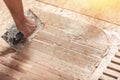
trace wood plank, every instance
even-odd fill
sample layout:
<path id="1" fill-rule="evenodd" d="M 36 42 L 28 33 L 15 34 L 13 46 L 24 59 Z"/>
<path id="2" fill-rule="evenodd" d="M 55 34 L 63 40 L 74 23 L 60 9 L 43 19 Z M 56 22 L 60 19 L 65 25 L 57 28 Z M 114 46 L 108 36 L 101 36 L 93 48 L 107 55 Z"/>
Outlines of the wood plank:
<path id="1" fill-rule="evenodd" d="M 100 43 L 104 42 L 104 44 L 108 43 L 108 41 L 104 32 L 100 29 L 94 26 L 78 20 L 77 21 L 74 19 L 69 18 L 65 17 L 61 14 L 56 14 L 55 11 L 51 12 L 50 13 L 49 7 L 47 11 L 45 11 L 40 8 L 33 8 L 32 10 L 42 21 L 45 25 L 49 25 L 53 27 L 55 27 L 59 29 L 59 28 L 68 33 L 70 33 L 77 36 L 77 35 L 89 40 L 90 40 L 97 44 Z M 94 40 L 99 38 L 94 37 L 97 36 L 95 35 L 100 36 L 102 37 L 100 38 L 99 39 L 101 41 L 96 40 L 98 41 L 94 41 Z M 55 30 L 51 32 L 59 33 L 60 32 L 56 32 Z M 67 12 L 63 14 L 66 14 L 66 16 L 68 15 Z M 45 6 L 41 7 L 44 8 L 44 7 L 46 8 Z M 74 12 L 73 15 L 75 15 Z M 78 16 L 79 18 L 81 17 L 79 16 Z M 88 33 L 90 34 L 85 34 Z M 68 12 L 69 14 L 69 11 Z M 52 31 L 52 28 L 51 29 Z"/>
<path id="2" fill-rule="evenodd" d="M 83 76 L 87 75 L 86 76 L 92 72 L 85 69 L 82 70 L 80 67 L 81 66 L 74 65 L 70 63 L 64 61 L 54 57 L 53 55 L 53 57 L 47 54 L 43 53 L 42 53 L 38 50 L 32 49 L 34 48 L 30 49 L 29 47 L 26 48 L 29 48 L 24 50 L 26 50 L 26 54 L 31 55 L 32 58 L 31 59 L 37 62 L 47 66 L 51 68 L 55 69 L 61 72 L 64 72 L 66 74 L 70 74 L 68 75 L 74 76 L 81 79 L 82 78 L 81 75 L 85 75 Z"/>
<path id="3" fill-rule="evenodd" d="M 18 80 L 18 79 L 23 79 L 23 80 L 26 80 L 29 79 L 29 80 L 33 80 L 34 79 L 34 80 L 37 80 L 37 79 L 35 79 L 36 76 L 35 76 L 34 75 L 32 76 L 32 75 L 28 74 L 25 75 L 25 74 L 22 73 L 10 68 L 9 67 L 5 66 L 4 65 L 0 64 L 0 73 L 3 73 L 3 74 L 10 76 L 11 78 L 13 78 L 13 80 L 15 79 L 15 80 Z M 29 76 L 31 76 L 30 78 Z M 40 80 L 38 79 L 38 80 Z"/>
<path id="4" fill-rule="evenodd" d="M 64 16 L 65 18 L 68 17 L 66 18 L 71 18 L 71 19 L 83 22 L 96 26 L 96 27 L 104 29 L 110 31 L 116 31 L 114 32 L 120 33 L 120 28 L 119 30 L 120 27 L 117 25 L 110 23 L 109 23 L 105 21 L 90 17 L 91 16 L 87 16 L 77 13 L 64 9 L 57 7 L 45 4 L 40 2 L 36 2 L 34 6 L 31 8 L 40 9 L 46 12 L 55 13 L 55 14 Z M 60 19 L 55 19 L 58 20 Z M 119 37 L 120 34 L 118 35 Z M 39 6 L 41 7 L 38 7 Z"/>
<path id="5" fill-rule="evenodd" d="M 106 75 L 102 75 L 98 80 L 117 80 Z"/>
<path id="6" fill-rule="evenodd" d="M 37 60 L 33 58 L 32 60 L 28 61 L 27 60 L 27 64 L 32 64 L 32 66 L 36 66 L 40 68 L 39 69 L 45 70 L 42 72 L 46 71 L 50 73 L 51 74 L 57 75 L 56 76 L 55 78 L 54 76 L 55 80 L 57 76 L 61 77 L 58 79 L 68 80 L 72 80 L 73 78 L 73 77 L 67 74 L 65 74 L 62 72 L 58 71 L 55 69 L 51 68 L 48 66 L 43 64 L 40 60 L 41 59 Z M 22 56 L 25 54 L 19 54 L 21 55 L 13 56 L 11 57 L 15 59 L 16 60 L 24 62 L 22 63 L 26 63 L 26 62 L 23 58 Z M 36 58 L 40 57 L 37 55 L 38 57 L 33 56 Z M 48 75 L 49 80 L 50 79 L 52 79 L 50 77 L 52 76 L 49 77 Z M 39 77 L 43 77 L 43 75 L 42 75 Z M 37 71 L 38 73 L 38 70 Z"/>
<path id="7" fill-rule="evenodd" d="M 39 53 L 34 54 L 36 53 L 32 53 L 35 55 L 32 55 L 32 57 L 30 61 L 27 61 L 27 64 L 32 64 L 34 67 L 34 65 L 38 67 L 40 67 L 38 68 L 49 72 L 52 74 L 57 75 L 55 76 L 60 76 L 60 80 L 61 79 L 65 80 L 63 79 L 68 80 L 72 80 L 73 78 L 73 77 L 69 75 L 64 73 L 64 72 L 59 71 L 53 68 L 49 67 L 49 65 L 45 65 L 44 62 L 43 60 L 42 62 L 42 58 L 41 60 L 39 56 L 43 57 L 45 57 L 40 55 L 42 54 L 36 55 Z M 25 55 L 24 53 L 20 53 L 22 54 L 12 56 L 12 58 L 16 59 L 14 60 L 23 61 L 21 62 L 26 63 L 26 61 L 23 57 L 23 55 Z M 28 54 L 27 55 L 28 55 L 32 54 L 30 53 Z"/>
<path id="8" fill-rule="evenodd" d="M 120 52 L 117 52 L 115 55 L 115 57 L 120 58 Z"/>
<path id="9" fill-rule="evenodd" d="M 59 78 L 62 79 L 72 80 L 76 78 L 72 76 L 76 76 L 80 78 L 81 75 L 83 75 L 82 73 L 88 72 L 89 74 L 89 71 L 81 70 L 79 66 L 76 66 L 63 61 L 48 55 L 44 55 L 46 54 L 39 52 L 41 51 L 37 51 L 33 49 L 30 49 L 29 47 L 25 47 L 27 48 L 24 48 L 23 52 L 17 53 L 14 55 L 10 55 L 13 56 L 14 59 L 20 61 L 24 61 L 25 63 L 27 62 L 33 65 L 34 65 L 34 63 L 38 64 L 35 66 L 39 66 L 39 69 L 44 69 L 43 70 L 43 72 L 45 67 L 45 70 L 51 73 L 51 74 L 55 74 L 61 77 Z M 41 66 L 41 64 L 44 65 L 43 68 Z M 26 64 L 26 67 L 28 66 L 29 68 L 29 65 Z M 34 71 L 38 71 L 40 70 L 36 70 Z M 24 68 L 24 66 L 22 67 Z M 25 71 L 26 69 L 25 67 Z M 86 75 L 85 73 L 84 75 Z M 46 69 L 47 67 L 47 70 Z"/>
<path id="10" fill-rule="evenodd" d="M 116 71 L 120 73 L 120 66 L 116 64 L 112 63 L 111 63 L 106 67 L 109 69 Z"/>
<path id="11" fill-rule="evenodd" d="M 45 66 L 44 65 L 43 60 L 39 59 L 40 57 L 40 55 L 42 58 L 46 56 L 42 56 L 41 55 L 41 54 L 38 55 L 39 52 L 35 53 L 34 52 L 30 53 L 31 51 L 30 49 L 30 52 L 26 52 L 26 50 L 22 51 L 24 52 L 17 53 L 13 51 L 8 49 L 8 53 L 7 51 L 3 56 L 5 56 L 5 58 L 1 56 L 0 61 L 4 66 L 8 67 L 17 71 L 24 72 L 26 73 L 24 74 L 34 75 L 30 77 L 36 76 L 34 80 L 37 79 L 39 80 L 41 78 L 42 80 L 47 78 L 46 77 L 46 76 L 42 74 L 45 73 L 45 74 L 49 73 L 47 77 L 48 79 L 46 80 L 50 79 L 55 80 L 53 79 L 57 80 L 59 79 L 68 80 L 72 80 L 73 78 L 73 77 L 69 75 L 64 73 L 65 72 L 60 72 L 54 69 L 55 68 L 50 68 L 48 64 Z M 5 50 L 5 46 L 1 46 L 4 48 Z M 0 51 L 4 52 L 4 50 L 0 50 Z M 32 68 L 34 67 L 34 69 L 30 69 Z M 50 60 L 46 61 L 49 62 L 49 61 Z M 36 73 L 40 72 L 39 73 L 39 74 Z M 52 76 L 53 74 L 55 76 Z M 13 64 L 10 63 L 15 63 Z M 50 74 L 51 76 L 49 76 Z M 8 54 L 9 53 L 11 54 Z"/>
<path id="12" fill-rule="evenodd" d="M 48 32 L 44 31 L 41 31 L 36 35 L 35 39 L 39 40 L 44 41 L 50 44 L 55 44 L 62 47 L 75 51 L 76 51 L 85 55 L 93 57 L 101 57 L 103 52 L 104 53 L 107 51 L 96 49 L 96 45 L 94 49 L 94 47 L 91 47 L 91 45 L 87 45 L 87 42 L 85 46 L 84 42 L 83 44 L 76 43 L 74 40 L 74 42 L 69 40 L 70 39 L 63 39 L 61 38 L 62 36 L 61 37 L 57 36 L 53 36 L 55 35 Z"/>
<path id="13" fill-rule="evenodd" d="M 31 65 L 30 64 L 23 64 L 21 63 L 20 62 L 18 63 L 18 61 L 15 61 L 15 60 L 11 59 L 10 60 L 4 61 L 1 62 L 1 64 L 13 70 L 13 71 L 10 72 L 13 72 L 13 74 L 17 74 L 18 73 L 21 72 L 22 76 L 19 75 L 15 75 L 15 77 L 19 76 L 18 78 L 25 79 L 26 80 L 26 79 L 29 79 L 29 80 L 39 80 L 39 79 L 43 79 L 43 80 L 45 79 L 44 77 L 33 72 L 32 72 L 32 68 L 31 71 L 29 70 Z M 16 73 L 13 72 L 14 70 L 17 71 Z M 11 63 L 14 63 L 14 64 L 11 64 Z M 11 73 L 8 73 L 8 75 Z M 10 63 L 9 61 L 11 61 Z M 19 64 L 18 66 L 17 64 Z M 18 71 L 18 69 L 20 70 Z M 31 77 L 29 77 L 30 75 Z M 6 71 L 7 71 L 7 68 Z M 3 58 L 2 58 L 3 59 Z M 12 61 L 11 60 L 12 60 Z M 17 65 L 17 66 L 16 65 Z M 27 68 L 26 68 L 27 67 Z M 9 71 L 9 70 L 8 70 Z"/>
<path id="14" fill-rule="evenodd" d="M 74 11 L 75 12 L 76 12 L 92 17 L 102 20 L 104 20 L 104 21 L 120 25 L 120 16 L 116 16 L 120 14 L 119 10 L 120 6 L 119 7 L 120 1 L 116 0 L 112 1 L 114 0 L 102 0 L 100 1 L 96 0 L 90 1 L 92 0 L 80 0 L 82 1 L 76 0 L 62 0 L 58 1 L 54 0 L 36 0 L 38 1 L 54 5 L 58 7 L 64 8 L 70 10 Z M 99 23 L 96 21 L 94 21 L 94 23 Z"/>
<path id="15" fill-rule="evenodd" d="M 92 41 L 94 42 L 90 41 L 84 37 L 82 36 L 76 36 L 76 35 L 72 33 L 68 33 L 68 32 L 63 30 L 59 28 L 54 27 L 50 25 L 48 25 L 46 24 L 43 29 L 44 30 L 47 32 L 52 34 L 58 37 L 61 37 L 61 39 L 64 39 L 75 42 L 79 44 L 87 45 L 101 50 L 105 50 L 103 48 L 101 48 L 105 46 L 105 44 L 101 45 L 103 44 L 99 44 L 102 42 L 98 43 L 94 41 Z M 98 44 L 102 46 L 102 47 L 100 47 L 97 45 L 95 44 Z M 39 33 L 38 32 L 38 34 L 39 34 Z"/>
<path id="16" fill-rule="evenodd" d="M 0 72 L 0 80 L 18 80 L 14 78 L 11 77 L 13 76 L 10 76 L 4 73 Z"/>
<path id="17" fill-rule="evenodd" d="M 114 58 L 110 61 L 113 63 L 120 65 L 120 59 L 118 58 Z"/>
<path id="18" fill-rule="evenodd" d="M 85 43 L 82 45 L 91 46 L 96 49 L 93 50 L 98 50 L 98 52 L 102 50 L 105 51 L 108 47 L 108 43 L 106 36 L 103 35 L 105 35 L 104 32 L 101 32 L 101 29 L 97 31 L 99 32 L 93 32 L 94 34 L 92 34 L 92 29 L 96 30 L 97 28 L 82 22 L 81 23 L 82 19 L 81 17 L 77 17 L 81 19 L 81 21 L 77 21 L 79 22 L 74 24 L 72 23 L 77 22 L 76 19 L 70 20 L 71 18 L 70 19 L 65 17 L 66 16 L 62 16 L 64 13 L 60 13 L 61 15 L 54 14 L 50 12 L 48 16 L 47 16 L 47 12 L 44 11 L 45 10 L 47 11 L 47 9 L 43 8 L 43 11 L 38 12 L 41 13 L 40 20 L 41 18 L 44 24 L 45 21 L 45 28 L 42 29 L 47 32 L 48 30 L 48 33 L 46 34 L 41 33 L 41 35 L 40 39 L 42 39 L 41 41 L 37 40 L 33 40 L 33 42 L 29 45 L 28 43 L 28 47 L 23 50 L 23 52 L 13 54 L 15 53 L 11 51 L 5 52 L 0 53 L 2 56 L 0 60 L 3 61 L 0 65 L 1 65 L 5 67 L 5 71 L 8 68 L 15 72 L 16 72 L 16 75 L 12 76 L 12 74 L 7 73 L 12 77 L 16 78 L 16 79 L 21 78 L 23 80 L 78 80 L 86 78 L 92 74 L 96 69 L 96 65 L 97 63 L 99 64 L 100 62 L 98 57 L 92 57 L 85 56 L 85 55 L 69 49 L 65 49 L 69 47 L 69 46 L 66 40 L 70 39 L 68 37 L 70 37 L 71 42 L 76 42 L 73 47 L 73 48 L 77 46 L 76 45 L 83 43 Z M 81 31 L 84 29 L 78 28 L 77 29 L 78 25 L 80 25 L 84 27 L 85 26 L 89 27 L 91 33 L 89 34 L 88 35 L 87 32 L 87 30 L 85 35 L 81 36 L 77 35 L 81 29 Z M 0 52 L 5 50 L 8 46 L 3 48 L 1 45 L 1 44 L 4 45 L 5 44 L 1 42 L 0 45 L 1 46 L 0 48 L 1 48 Z M 4 29 L 1 30 L 3 30 L 9 25 L 8 23 L 6 24 L 7 23 L 2 24 L 2 18 L 0 22 L 0 24 L 4 25 Z M 93 36 L 96 34 L 98 34 L 97 33 L 104 36 L 98 38 L 101 39 L 97 41 L 98 36 L 96 37 Z M 59 45 L 57 47 L 54 43 L 54 36 L 57 36 L 56 41 Z M 99 56 L 98 55 L 103 56 L 102 52 L 101 52 L 97 55 L 97 51 L 95 54 L 96 54 L 95 56 Z M 18 75 L 17 73 L 19 73 L 20 75 L 20 71 L 23 72 L 18 78 L 17 77 Z M 90 39 L 90 42 L 84 41 L 87 39 L 85 38 Z M 17 65 L 21 67 L 20 68 L 16 68 L 15 66 Z M 73 49 L 75 50 L 82 51 L 77 48 Z M 86 34 L 88 37 L 83 38 Z M 59 47 L 62 43 L 63 47 Z M 8 17 L 7 16 L 4 20 L 8 19 Z M 69 23 L 67 25 L 63 24 L 65 23 Z M 54 9 L 48 9 L 52 11 Z M 96 25 L 102 24 L 98 22 L 98 24 Z M 104 38 L 107 40 L 104 41 L 103 37 Z M 15 64 L 11 64 L 11 60 L 13 63 Z M 45 16 L 49 18 L 47 18 L 43 17 Z M 47 26 L 49 28 L 46 28 L 46 24 Z M 80 40 L 78 39 L 82 38 L 82 40 Z M 57 39 L 59 40 L 61 40 L 57 42 Z M 74 44 L 69 44 L 72 46 Z M 85 61 L 85 63 L 83 63 L 81 62 Z M 2 72 L 6 74 L 6 72 Z M 104 45 L 103 40 L 105 43 Z M 51 20 L 51 23 L 48 23 L 50 22 Z M 56 24 L 52 24 L 52 23 L 54 23 Z M 0 32 L 3 33 L 3 32 L 4 31 Z M 86 51 L 89 52 L 89 50 Z M 93 54 L 92 51 L 91 54 Z M 34 7 L 36 6 L 35 4 Z M 112 26 L 114 25 L 109 25 Z M 62 8 L 61 11 L 62 12 Z M 51 31 L 50 29 L 51 27 Z M 88 32 L 89 33 L 89 29 Z M 75 35 L 76 33 L 76 37 Z M 34 44 L 35 42 L 35 46 Z"/>
<path id="19" fill-rule="evenodd" d="M 39 80 L 41 78 L 42 79 L 49 80 L 47 79 L 57 80 L 61 79 L 66 80 L 66 78 L 62 77 L 61 77 L 58 75 L 54 74 L 50 72 L 49 73 L 49 69 L 47 70 L 44 69 L 41 65 L 36 63 L 37 62 L 28 61 L 25 63 L 18 61 L 15 60 L 17 59 L 13 59 L 9 57 L 4 57 L 6 58 L 2 57 L 1 56 L 0 63 L 10 68 L 20 72 L 30 74 L 36 76 L 36 77 L 34 78 Z M 36 73 L 40 72 L 39 73 L 39 74 Z M 10 64 L 13 63 L 15 64 Z M 47 78 L 46 76 L 47 74 Z"/>
<path id="20" fill-rule="evenodd" d="M 48 10 L 47 12 L 43 11 L 40 9 L 36 10 L 38 9 L 32 9 L 39 17 L 44 23 L 44 24 L 52 26 L 58 28 L 59 30 L 59 28 L 63 30 L 69 32 L 67 33 L 72 33 L 74 35 L 78 37 L 80 37 L 84 38 L 83 40 L 79 39 L 77 41 L 77 39 L 73 41 L 73 39 L 68 39 L 70 38 L 66 39 L 74 42 L 79 42 L 79 43 L 83 41 L 86 41 L 88 44 L 88 46 L 90 42 L 92 45 L 92 43 L 97 45 L 98 47 L 98 44 L 100 48 L 104 49 L 103 51 L 105 52 L 99 53 L 103 56 L 105 55 L 107 50 L 109 46 L 108 45 L 108 40 L 106 36 L 102 30 L 100 30 L 93 26 L 87 24 L 80 21 L 79 23 L 79 21 L 75 21 L 64 17 L 60 15 L 57 15 L 53 13 L 48 13 Z M 56 32 L 55 30 L 50 32 L 54 33 L 54 35 L 58 35 L 57 36 L 62 38 L 62 36 L 60 34 L 60 30 L 58 33 L 57 30 L 56 28 Z M 61 33 L 62 34 L 65 36 L 63 37 L 64 39 L 66 35 L 63 34 L 62 30 Z M 82 51 L 76 48 L 75 49 L 73 48 L 71 49 Z M 93 32 L 92 34 L 92 30 L 95 29 L 95 33 Z M 93 35 L 98 34 L 98 38 L 96 35 L 96 37 Z M 54 18 L 52 21 L 51 18 L 54 17 Z M 41 13 L 40 15 L 38 12 L 38 11 Z M 56 23 L 56 20 L 60 20 L 58 21 Z M 87 26 L 87 28 L 89 29 L 85 30 Z M 85 50 L 89 50 L 91 49 L 87 49 Z M 66 38 L 69 37 L 68 35 Z M 85 31 L 85 33 L 82 32 Z M 89 33 L 91 34 L 86 34 Z M 61 25 L 62 23 L 62 27 Z M 71 34 L 70 36 L 72 36 Z M 103 47 L 101 47 L 102 45 Z M 90 53 L 92 53 L 91 51 Z M 43 28 L 44 30 L 44 27 Z M 51 29 L 52 31 L 52 28 Z M 104 43 L 104 46 L 103 45 Z M 94 51 L 93 52 L 94 54 Z"/>
<path id="21" fill-rule="evenodd" d="M 81 66 L 81 68 L 86 68 L 86 71 L 88 69 L 89 70 L 93 70 L 93 69 L 95 65 L 98 60 L 98 59 L 95 58 L 93 59 L 82 54 L 69 50 L 66 49 L 58 46 L 56 45 L 45 44 L 44 42 L 38 41 L 40 42 L 34 41 L 32 42 L 31 42 L 29 47 L 33 49 L 37 50 L 46 54 L 49 55 L 53 56 L 61 60 L 63 60 L 67 62 L 69 62 L 76 65 Z"/>
<path id="22" fill-rule="evenodd" d="M 116 79 L 120 76 L 120 73 L 110 69 L 106 69 L 103 73 L 103 74 Z"/>
<path id="23" fill-rule="evenodd" d="M 119 76 L 117 80 L 120 80 L 120 78 Z"/>

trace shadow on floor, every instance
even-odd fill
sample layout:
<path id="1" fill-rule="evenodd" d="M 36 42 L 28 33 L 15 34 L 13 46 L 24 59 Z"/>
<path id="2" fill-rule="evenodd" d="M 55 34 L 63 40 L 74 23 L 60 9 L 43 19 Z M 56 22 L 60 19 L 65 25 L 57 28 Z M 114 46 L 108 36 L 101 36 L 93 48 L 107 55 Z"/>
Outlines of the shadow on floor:
<path id="1" fill-rule="evenodd" d="M 16 78 L 19 78 L 21 80 L 21 77 L 18 75 L 16 74 L 20 74 L 25 75 L 21 73 L 24 73 L 26 71 L 21 67 L 23 64 L 24 63 L 28 60 L 29 60 L 29 56 L 25 54 L 22 52 L 18 52 L 13 49 L 9 47 L 4 47 L 3 49 L 5 50 L 0 51 L 0 65 L 4 66 L 2 68 L 4 69 L 0 69 L 4 71 L 0 71 L 0 80 L 19 80 Z"/>

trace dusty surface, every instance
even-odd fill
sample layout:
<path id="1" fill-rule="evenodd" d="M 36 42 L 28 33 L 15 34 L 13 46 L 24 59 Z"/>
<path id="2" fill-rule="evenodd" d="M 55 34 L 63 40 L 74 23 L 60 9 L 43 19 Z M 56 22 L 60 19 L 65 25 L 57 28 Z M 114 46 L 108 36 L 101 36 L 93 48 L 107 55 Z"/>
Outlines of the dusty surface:
<path id="1" fill-rule="evenodd" d="M 54 0 L 37 0 L 39 1 L 54 5 L 60 7 L 68 9 L 82 14 L 95 18 L 109 22 L 114 23 L 120 25 L 120 16 L 117 15 L 120 15 L 120 1 L 118 0 L 99 0 L 101 1 L 95 0 L 56 0 L 58 1 Z"/>
<path id="2" fill-rule="evenodd" d="M 106 80 L 109 78 L 104 77 L 103 72 L 105 68 L 110 62 L 114 55 L 117 51 L 117 46 L 120 42 L 119 41 L 119 31 L 120 33 L 119 25 L 114 24 L 103 21 L 105 19 L 103 16 L 103 20 L 101 20 L 80 14 L 56 7 L 42 3 L 36 2 L 31 0 L 27 1 L 24 0 L 25 11 L 28 7 L 40 18 L 40 19 L 44 25 L 42 29 L 37 33 L 35 38 L 20 52 L 17 52 L 10 48 L 8 44 L 7 44 L 0 38 L 0 80 L 86 80 L 90 79 L 92 80 L 96 80 L 100 77 L 105 79 Z M 0 32 L 0 36 L 4 33 L 3 32 L 12 25 L 12 19 L 7 9 L 2 1 L 0 1 L 0 15 L 2 15 L 0 19 L 0 23 L 1 27 Z M 117 67 L 118 72 L 116 77 L 113 73 L 114 78 L 110 79 L 118 80 L 117 79 L 119 80 L 119 67 Z M 108 73 L 108 70 L 104 72 Z M 118 63 L 119 65 L 119 60 Z"/>

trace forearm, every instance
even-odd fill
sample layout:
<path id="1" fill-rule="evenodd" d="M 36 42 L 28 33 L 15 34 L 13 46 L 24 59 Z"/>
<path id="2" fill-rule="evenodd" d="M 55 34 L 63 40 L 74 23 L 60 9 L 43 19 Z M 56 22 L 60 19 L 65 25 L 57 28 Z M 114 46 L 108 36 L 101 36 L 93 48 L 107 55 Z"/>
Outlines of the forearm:
<path id="1" fill-rule="evenodd" d="M 30 19 L 25 16 L 24 17 L 24 12 L 23 7 L 22 0 L 4 0 L 4 1 L 6 4 L 9 10 L 10 11 L 13 18 L 19 31 L 22 32 L 23 36 L 24 34 L 24 38 L 26 38 L 30 36 L 34 31 L 36 27 L 35 23 Z"/>
<path id="2" fill-rule="evenodd" d="M 4 1 L 6 4 L 14 20 L 16 24 L 20 24 L 20 21 L 21 23 L 24 19 L 25 18 L 24 13 L 22 2 L 22 0 L 4 0 Z"/>

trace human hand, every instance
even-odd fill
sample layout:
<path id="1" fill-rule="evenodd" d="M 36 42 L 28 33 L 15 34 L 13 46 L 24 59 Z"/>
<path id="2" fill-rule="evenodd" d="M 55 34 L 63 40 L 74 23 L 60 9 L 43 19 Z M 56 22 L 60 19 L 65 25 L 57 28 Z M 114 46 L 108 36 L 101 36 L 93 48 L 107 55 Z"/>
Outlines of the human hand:
<path id="1" fill-rule="evenodd" d="M 21 23 L 17 24 L 17 27 L 20 32 L 24 35 L 24 38 L 26 38 L 30 36 L 34 31 L 36 27 L 35 22 L 34 24 L 34 20 L 33 22 L 30 18 L 26 17 L 25 18 Z"/>

